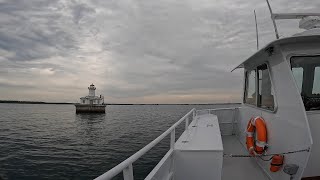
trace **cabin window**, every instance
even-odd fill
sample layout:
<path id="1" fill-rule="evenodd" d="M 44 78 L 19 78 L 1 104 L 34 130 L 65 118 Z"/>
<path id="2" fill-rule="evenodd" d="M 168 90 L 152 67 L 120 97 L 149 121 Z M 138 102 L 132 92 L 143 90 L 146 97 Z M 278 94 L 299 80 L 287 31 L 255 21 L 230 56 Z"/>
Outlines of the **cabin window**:
<path id="1" fill-rule="evenodd" d="M 272 88 L 270 76 L 267 65 L 265 64 L 262 65 L 257 67 L 258 77 L 259 80 L 258 85 L 259 83 L 258 89 L 259 93 L 258 98 L 258 107 L 259 107 L 270 110 L 274 110 L 274 101 Z"/>
<path id="2" fill-rule="evenodd" d="M 320 110 L 320 56 L 297 56 L 291 58 L 291 67 L 293 74 L 295 80 L 297 84 L 300 91 L 301 95 L 305 108 L 307 111 L 312 110 Z"/>
<path id="3" fill-rule="evenodd" d="M 320 67 L 315 67 L 314 78 L 313 85 L 312 94 L 320 95 Z"/>
<path id="4" fill-rule="evenodd" d="M 244 103 L 249 104 L 257 106 L 257 107 L 273 111 L 274 109 L 274 101 L 273 90 L 272 86 L 269 72 L 267 64 L 264 64 L 257 67 L 253 70 L 249 71 L 246 72 L 246 83 Z"/>
<path id="5" fill-rule="evenodd" d="M 301 94 L 302 89 L 303 75 L 303 68 L 301 67 L 293 67 L 292 70 L 292 72 L 294 76 L 296 83 Z"/>
<path id="6" fill-rule="evenodd" d="M 246 84 L 245 99 L 245 103 L 249 104 L 256 105 L 256 70 L 250 70 L 252 71 L 247 71 L 246 76 Z"/>

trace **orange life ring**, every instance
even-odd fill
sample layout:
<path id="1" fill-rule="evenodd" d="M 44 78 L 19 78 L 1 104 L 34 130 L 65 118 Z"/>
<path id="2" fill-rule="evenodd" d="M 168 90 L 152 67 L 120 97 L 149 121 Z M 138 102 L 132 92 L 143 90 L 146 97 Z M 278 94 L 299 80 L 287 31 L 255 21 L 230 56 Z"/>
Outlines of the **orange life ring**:
<path id="1" fill-rule="evenodd" d="M 250 154 L 253 155 L 258 154 L 262 154 L 264 151 L 267 144 L 267 130 L 265 122 L 263 118 L 261 117 L 257 117 L 255 118 L 251 118 L 248 123 L 247 127 L 246 136 L 246 140 L 247 148 Z M 256 133 L 256 138 L 257 140 L 255 142 L 254 133 Z"/>

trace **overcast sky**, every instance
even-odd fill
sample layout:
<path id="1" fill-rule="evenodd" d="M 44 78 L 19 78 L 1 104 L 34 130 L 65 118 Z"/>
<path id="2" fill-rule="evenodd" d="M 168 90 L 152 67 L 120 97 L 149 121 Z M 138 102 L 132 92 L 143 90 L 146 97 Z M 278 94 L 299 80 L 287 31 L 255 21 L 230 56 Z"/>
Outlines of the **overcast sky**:
<path id="1" fill-rule="evenodd" d="M 105 101 L 109 103 L 204 103 L 227 102 L 240 102 L 242 87 L 242 71 L 229 72 L 237 65 L 243 61 L 256 51 L 255 29 L 253 12 L 256 8 L 258 18 L 261 46 L 275 39 L 266 2 L 262 0 L 86 0 L 0 0 L 0 99 L 12 100 L 57 101 L 77 102 L 81 96 L 87 95 L 89 84 L 94 83 L 97 88 L 96 93 L 105 95 Z M 320 12 L 320 0 L 270 0 L 271 4 L 275 12 Z M 279 21 L 280 36 L 288 36 L 298 31 L 298 21 L 284 22 Z"/>

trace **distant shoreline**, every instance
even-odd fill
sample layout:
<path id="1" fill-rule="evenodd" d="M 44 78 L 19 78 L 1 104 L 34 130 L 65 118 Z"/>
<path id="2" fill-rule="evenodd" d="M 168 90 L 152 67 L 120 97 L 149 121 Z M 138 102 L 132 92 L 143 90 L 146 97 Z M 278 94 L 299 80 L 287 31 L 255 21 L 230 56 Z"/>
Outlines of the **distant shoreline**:
<path id="1" fill-rule="evenodd" d="M 0 100 L 0 103 L 4 103 L 17 104 L 73 104 L 75 103 L 60 102 L 49 102 L 33 101 L 25 101 L 9 100 Z"/>
<path id="2" fill-rule="evenodd" d="M 240 103 L 173 103 L 169 104 L 159 103 L 145 104 L 141 103 L 133 104 L 121 104 L 115 103 L 111 103 L 106 105 L 219 105 L 234 104 L 242 104 Z"/>
<path id="3" fill-rule="evenodd" d="M 214 105 L 237 104 L 242 104 L 238 102 L 234 102 L 236 103 L 181 103 L 171 104 L 153 103 L 148 104 L 144 103 L 106 103 L 106 105 Z M 0 100 L 0 103 L 18 104 L 59 104 L 57 105 L 61 104 L 62 105 L 67 104 L 71 105 L 76 104 L 78 103 L 59 102 L 50 102 L 32 101 L 26 101 L 8 100 Z"/>

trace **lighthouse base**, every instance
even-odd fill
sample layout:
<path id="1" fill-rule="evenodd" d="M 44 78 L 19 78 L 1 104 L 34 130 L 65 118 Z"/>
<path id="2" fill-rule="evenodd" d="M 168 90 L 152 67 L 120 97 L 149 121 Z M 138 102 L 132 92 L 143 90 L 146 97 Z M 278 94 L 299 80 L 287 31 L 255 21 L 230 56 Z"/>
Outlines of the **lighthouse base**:
<path id="1" fill-rule="evenodd" d="M 98 104 L 100 105 L 80 104 L 75 104 L 76 109 L 76 113 L 105 113 L 105 109 L 106 105 Z"/>

